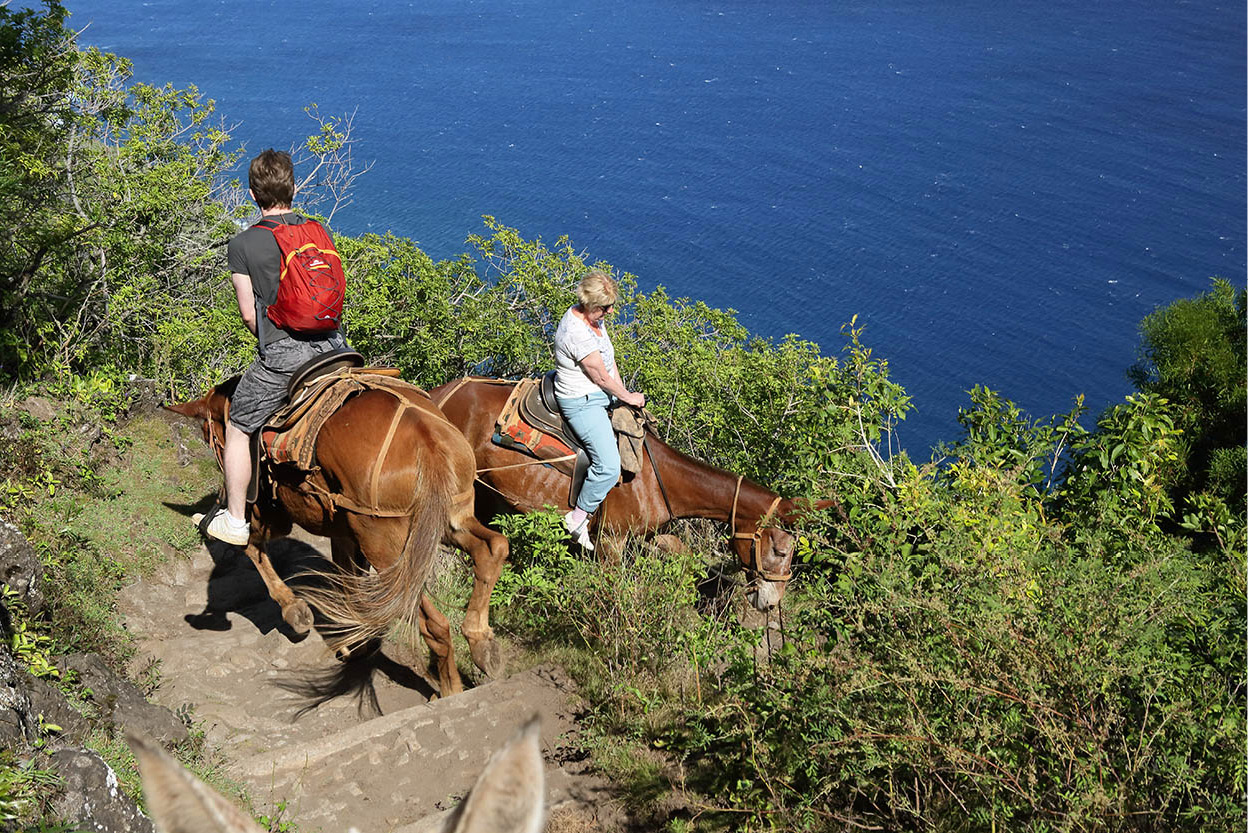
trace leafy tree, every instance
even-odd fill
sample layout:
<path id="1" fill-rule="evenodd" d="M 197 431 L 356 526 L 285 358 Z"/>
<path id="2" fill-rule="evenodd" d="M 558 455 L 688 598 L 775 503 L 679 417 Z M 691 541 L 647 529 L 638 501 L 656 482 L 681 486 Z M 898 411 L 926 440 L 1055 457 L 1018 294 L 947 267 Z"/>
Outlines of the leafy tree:
<path id="1" fill-rule="evenodd" d="M 37 272 L 64 244 L 90 226 L 59 210 L 71 184 L 63 155 L 76 118 L 69 97 L 78 58 L 63 24 L 67 13 L 57 0 L 46 0 L 43 10 L 9 8 L 7 4 L 0 6 L 0 227 L 4 233 L 0 238 L 0 332 L 4 333 L 0 347 L 0 372 L 8 371 L 22 355 L 12 327 L 20 314 L 21 304 Z"/>
<path id="2" fill-rule="evenodd" d="M 1141 360 L 1128 373 L 1140 390 L 1166 398 L 1175 407 L 1177 424 L 1187 438 L 1186 475 L 1176 484 L 1174 497 L 1179 504 L 1191 493 L 1208 492 L 1242 514 L 1245 510 L 1245 473 L 1248 463 L 1245 453 L 1246 373 L 1246 290 L 1237 290 L 1225 279 L 1215 279 L 1211 291 L 1191 299 L 1180 299 L 1146 317 L 1141 324 Z"/>

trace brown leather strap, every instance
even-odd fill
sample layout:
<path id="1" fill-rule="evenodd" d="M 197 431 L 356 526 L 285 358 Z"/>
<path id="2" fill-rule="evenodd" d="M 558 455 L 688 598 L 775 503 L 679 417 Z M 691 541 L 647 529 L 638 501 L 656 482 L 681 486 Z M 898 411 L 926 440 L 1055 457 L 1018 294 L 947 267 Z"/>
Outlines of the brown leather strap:
<path id="1" fill-rule="evenodd" d="M 434 401 L 436 405 L 440 408 L 456 393 L 465 385 L 470 382 L 474 382 L 497 385 L 515 385 L 517 381 L 484 377 L 466 376 L 455 382 L 457 383 L 438 400 Z"/>
<path id="2" fill-rule="evenodd" d="M 382 446 L 375 459 L 371 476 L 369 497 L 373 505 L 377 506 L 377 499 L 380 475 L 399 424 L 405 412 L 413 406 L 399 398 L 400 407 L 395 410 L 392 420 Z"/>
<path id="3" fill-rule="evenodd" d="M 730 532 L 734 537 L 737 535 L 735 519 L 740 489 L 743 478 L 743 475 L 739 475 L 737 479 L 736 485 L 730 518 Z"/>
<path id="4" fill-rule="evenodd" d="M 481 473 L 504 470 L 529 466 L 540 465 L 574 459 L 577 458 L 575 454 L 562 456 L 548 459 L 534 459 L 515 464 L 477 469 L 475 474 L 480 475 Z"/>
<path id="5" fill-rule="evenodd" d="M 760 518 L 753 533 L 737 532 L 735 520 L 741 484 L 743 479 L 743 475 L 738 475 L 730 519 L 731 538 L 736 539 L 746 539 L 751 540 L 751 555 L 754 562 L 752 568 L 756 574 L 769 581 L 786 581 L 792 576 L 791 572 L 780 574 L 767 571 L 760 566 L 759 561 L 758 546 L 761 540 L 761 530 L 768 522 L 782 499 L 779 495 L 775 497 L 765 512 Z"/>

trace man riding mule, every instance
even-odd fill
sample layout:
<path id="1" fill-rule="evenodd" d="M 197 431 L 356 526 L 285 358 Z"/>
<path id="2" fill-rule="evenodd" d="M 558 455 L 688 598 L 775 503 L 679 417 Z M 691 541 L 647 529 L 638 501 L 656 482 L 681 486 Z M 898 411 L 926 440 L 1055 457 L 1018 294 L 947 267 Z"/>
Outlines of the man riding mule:
<path id="1" fill-rule="evenodd" d="M 258 357 L 244 372 L 231 397 L 229 418 L 224 429 L 223 467 L 227 505 L 202 527 L 208 536 L 240 546 L 248 543 L 246 496 L 253 461 L 249 444 L 251 436 L 283 401 L 292 373 L 316 355 L 347 348 L 336 316 L 324 315 L 312 322 L 316 329 L 298 330 L 279 315 L 272 314 L 290 260 L 281 247 L 279 230 L 316 223 L 291 211 L 295 185 L 293 164 L 288 153 L 267 149 L 252 160 L 249 169 L 249 192 L 261 211 L 261 221 L 229 240 L 228 258 L 239 311 L 244 323 L 257 339 Z M 335 268 L 341 273 L 331 241 L 326 233 L 330 245 L 317 247 L 326 263 L 326 271 Z M 336 312 L 341 315 L 341 293 L 336 299 Z M 324 299 L 328 307 L 335 299 Z"/>
<path id="2" fill-rule="evenodd" d="M 467 639 L 474 663 L 489 676 L 502 672 L 501 654 L 488 622 L 489 596 L 510 550 L 505 537 L 481 524 L 473 514 L 474 457 L 470 445 L 421 390 L 376 370 L 338 369 L 322 386 L 336 407 L 319 419 L 306 461 L 265 458 L 266 477 L 250 509 L 250 527 L 245 552 L 256 566 L 272 598 L 281 606 L 283 619 L 298 633 L 307 633 L 314 623 L 309 601 L 335 622 L 327 640 L 333 648 L 345 649 L 383 637 L 396 621 L 416 625 L 431 648 L 443 696 L 463 690 L 451 642 L 449 622 L 422 592 L 440 543 L 456 546 L 472 556 L 475 584 L 461 631 Z M 304 588 L 299 599 L 277 574 L 264 550 L 267 541 L 288 535 L 294 524 L 331 540 L 331 554 L 339 573 L 325 576 L 328 585 Z M 166 407 L 202 422 L 205 440 L 221 460 L 230 398 L 240 379 L 235 377 L 196 400 Z M 272 443 L 280 447 L 280 432 Z"/>
<path id="3" fill-rule="evenodd" d="M 343 651 L 382 637 L 396 620 L 417 626 L 431 648 L 443 695 L 462 691 L 451 642 L 449 622 L 421 592 L 440 542 L 458 547 L 471 555 L 476 581 L 462 629 L 476 665 L 490 676 L 501 673 L 501 655 L 488 622 L 489 595 L 510 549 L 505 537 L 479 523 L 473 514 L 474 457 L 464 438 L 420 389 L 398 380 L 388 371 L 337 367 L 329 381 L 298 392 L 289 390 L 312 364 L 340 366 L 362 363 L 362 358 L 350 351 L 336 325 L 341 312 L 341 270 L 327 233 L 289 230 L 311 223 L 289 211 L 294 182 L 290 156 L 269 149 L 251 163 L 250 189 L 263 214 L 262 222 L 231 240 L 229 258 L 241 316 L 258 340 L 260 356 L 245 372 L 193 401 L 168 407 L 198 420 L 225 474 L 225 509 L 196 519 L 207 536 L 245 547 L 288 625 L 304 634 L 314 625 L 309 600 L 337 624 L 329 642 Z M 332 540 L 332 557 L 340 572 L 297 598 L 273 569 L 263 547 L 266 541 L 288 535 L 293 523 Z M 253 481 L 251 438 L 263 428 L 269 436 L 266 463 Z M 271 424 L 274 412 L 294 392 L 301 396 Z M 289 304 L 291 286 L 308 291 Z"/>

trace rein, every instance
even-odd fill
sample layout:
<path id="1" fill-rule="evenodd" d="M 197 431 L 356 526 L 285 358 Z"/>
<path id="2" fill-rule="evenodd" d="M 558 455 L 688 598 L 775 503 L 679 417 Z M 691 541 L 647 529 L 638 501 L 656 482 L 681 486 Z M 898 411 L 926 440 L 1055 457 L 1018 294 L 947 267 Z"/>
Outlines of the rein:
<path id="1" fill-rule="evenodd" d="M 777 495 L 773 500 L 765 513 L 761 516 L 753 533 L 738 532 L 736 525 L 736 516 L 740 490 L 744 475 L 738 475 L 730 518 L 731 539 L 751 540 L 750 552 L 753 556 L 754 564 L 752 568 L 756 574 L 769 581 L 787 581 L 792 575 L 791 571 L 783 573 L 776 573 L 764 570 L 760 565 L 759 546 L 761 541 L 762 529 L 768 522 L 782 499 Z"/>
<path id="2" fill-rule="evenodd" d="M 655 459 L 648 443 L 648 433 L 643 436 L 643 448 L 650 460 L 652 468 L 667 510 L 670 519 L 676 518 L 671 506 L 670 501 L 665 486 Z M 735 510 L 735 501 L 734 503 L 734 512 Z"/>
<path id="3" fill-rule="evenodd" d="M 437 400 L 430 398 L 439 409 L 466 384 L 470 382 L 478 382 L 499 385 L 515 385 L 517 382 L 502 379 L 482 377 L 465 376 L 457 381 L 452 387 Z"/>

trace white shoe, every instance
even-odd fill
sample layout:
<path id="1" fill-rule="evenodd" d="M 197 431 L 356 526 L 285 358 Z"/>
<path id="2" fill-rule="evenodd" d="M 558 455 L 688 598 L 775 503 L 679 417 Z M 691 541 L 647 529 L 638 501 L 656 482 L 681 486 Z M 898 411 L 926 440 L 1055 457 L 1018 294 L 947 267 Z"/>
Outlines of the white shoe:
<path id="1" fill-rule="evenodd" d="M 226 510 L 222 509 L 214 515 L 206 528 L 207 536 L 233 545 L 246 546 L 249 540 L 249 522 L 243 522 L 241 526 L 234 523 Z M 204 518 L 204 514 L 198 513 L 192 516 L 192 521 L 198 526 Z"/>
<path id="2" fill-rule="evenodd" d="M 571 535 L 574 542 L 586 551 L 591 553 L 595 549 L 588 532 L 588 517 L 582 520 L 578 527 L 574 528 L 571 521 L 572 511 L 564 516 L 565 527 Z"/>

